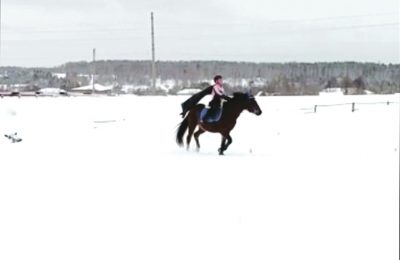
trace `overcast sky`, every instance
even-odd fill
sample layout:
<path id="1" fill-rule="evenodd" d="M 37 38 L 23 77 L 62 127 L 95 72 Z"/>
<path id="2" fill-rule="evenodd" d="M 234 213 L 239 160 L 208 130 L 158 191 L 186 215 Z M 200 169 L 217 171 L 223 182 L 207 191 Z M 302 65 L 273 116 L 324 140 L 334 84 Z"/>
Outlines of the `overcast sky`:
<path id="1" fill-rule="evenodd" d="M 400 63 L 399 20 L 399 0 L 273 0 L 204 0 L 198 1 L 170 0 L 1 0 L 1 66 L 56 66 L 71 61 L 90 61 L 92 57 L 92 49 L 96 47 L 97 59 L 112 59 L 147 60 L 151 59 L 150 13 L 154 12 L 155 20 L 156 60 L 211 60 L 273 62 L 302 62 L 347 61 L 393 63 Z"/>

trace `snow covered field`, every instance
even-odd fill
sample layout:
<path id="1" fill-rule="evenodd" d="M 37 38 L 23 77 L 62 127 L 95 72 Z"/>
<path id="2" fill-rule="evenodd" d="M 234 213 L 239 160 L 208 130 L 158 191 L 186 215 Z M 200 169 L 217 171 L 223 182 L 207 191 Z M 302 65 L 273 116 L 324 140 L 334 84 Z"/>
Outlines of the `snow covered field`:
<path id="1" fill-rule="evenodd" d="M 356 112 L 351 112 L 351 104 L 329 107 L 318 107 L 317 113 L 313 113 L 314 105 L 400 101 L 400 95 L 340 96 L 324 96 L 311 97 L 257 97 L 263 114 L 259 117 L 244 111 L 232 133 L 233 142 L 223 157 L 216 154 L 221 140 L 219 135 L 206 133 L 200 137 L 201 149 L 197 154 L 193 141 L 189 152 L 175 144 L 175 130 L 180 121 L 180 104 L 188 96 L 168 97 L 145 97 L 127 96 L 113 97 L 5 98 L 0 100 L 0 260 L 22 259 L 58 260 L 143 259 L 206 260 L 237 259 L 386 259 L 399 259 L 399 104 L 356 104 Z M 24 140 L 19 143 L 12 143 L 2 135 L 16 132 Z"/>

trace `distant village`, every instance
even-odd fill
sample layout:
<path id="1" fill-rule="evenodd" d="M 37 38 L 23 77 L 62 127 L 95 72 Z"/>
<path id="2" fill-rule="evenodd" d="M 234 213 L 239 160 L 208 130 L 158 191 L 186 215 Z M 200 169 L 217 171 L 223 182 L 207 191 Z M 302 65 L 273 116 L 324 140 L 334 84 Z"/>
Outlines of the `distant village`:
<path id="1" fill-rule="evenodd" d="M 172 79 L 166 80 L 156 79 L 155 89 L 150 85 L 133 85 L 131 84 L 119 85 L 118 81 L 111 84 L 103 85 L 99 83 L 93 82 L 95 77 L 88 75 L 79 75 L 80 78 L 85 78 L 85 82 L 90 81 L 87 83 L 79 84 L 79 86 L 67 89 L 65 86 L 57 87 L 42 87 L 38 85 L 33 85 L 29 83 L 21 84 L 0 84 L 0 94 L 2 97 L 7 96 L 15 96 L 19 97 L 24 96 L 63 96 L 100 95 L 121 95 L 125 94 L 148 95 L 192 95 L 198 92 L 212 83 L 212 82 L 203 81 L 195 83 L 189 83 L 190 87 L 176 88 L 176 86 L 181 86 L 183 83 Z M 238 91 L 246 91 L 251 90 L 253 94 L 261 96 L 270 95 L 282 95 L 278 92 L 273 92 L 263 91 L 263 86 L 265 86 L 265 81 L 258 79 L 251 81 L 244 79 L 239 80 L 229 78 L 224 80 L 228 89 L 234 89 Z M 339 78 L 333 86 L 329 81 L 317 92 L 309 93 L 311 95 L 317 95 L 321 93 L 338 93 L 351 95 L 354 94 L 373 94 L 373 92 L 366 89 L 362 82 L 352 82 L 351 86 L 346 88 L 341 87 L 343 79 Z M 53 73 L 52 76 L 58 79 L 66 79 L 66 73 Z"/>
<path id="2" fill-rule="evenodd" d="M 150 63 L 146 61 L 98 61 L 95 65 L 97 73 L 93 73 L 93 64 L 86 62 L 69 63 L 53 68 L 32 68 L 0 67 L 0 97 L 13 96 L 70 96 L 93 95 L 122 95 L 126 94 L 143 95 L 192 95 L 212 84 L 212 78 L 217 70 L 224 78 L 225 89 L 229 93 L 240 91 L 250 91 L 256 95 L 272 96 L 277 95 L 318 95 L 328 93 L 339 93 L 347 95 L 360 94 L 387 94 L 400 92 L 400 64 L 390 65 L 367 63 L 308 63 L 266 64 L 234 62 L 195 62 L 157 62 L 157 68 L 158 72 L 154 84 L 149 72 Z"/>

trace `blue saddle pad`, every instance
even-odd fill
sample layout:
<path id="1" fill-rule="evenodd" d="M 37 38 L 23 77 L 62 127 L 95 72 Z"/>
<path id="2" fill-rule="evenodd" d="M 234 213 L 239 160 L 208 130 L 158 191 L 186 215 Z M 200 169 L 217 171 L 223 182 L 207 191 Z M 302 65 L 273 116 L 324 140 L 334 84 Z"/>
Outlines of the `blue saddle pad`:
<path id="1" fill-rule="evenodd" d="M 209 109 L 207 108 L 203 108 L 200 113 L 200 119 L 203 123 L 203 121 L 210 123 L 219 121 L 220 117 L 221 119 L 222 112 L 222 108 L 217 111 L 214 116 L 209 116 L 206 118 L 204 118 L 207 113 Z"/>

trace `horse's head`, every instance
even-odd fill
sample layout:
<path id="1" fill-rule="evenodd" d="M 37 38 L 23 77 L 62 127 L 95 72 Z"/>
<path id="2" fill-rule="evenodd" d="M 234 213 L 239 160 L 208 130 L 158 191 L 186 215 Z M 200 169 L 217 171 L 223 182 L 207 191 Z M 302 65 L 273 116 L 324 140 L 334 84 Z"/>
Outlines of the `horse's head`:
<path id="1" fill-rule="evenodd" d="M 247 92 L 247 93 L 236 92 L 235 91 L 233 100 L 238 100 L 243 106 L 244 109 L 248 110 L 248 111 L 257 115 L 261 115 L 262 111 L 259 106 L 253 95 Z"/>

